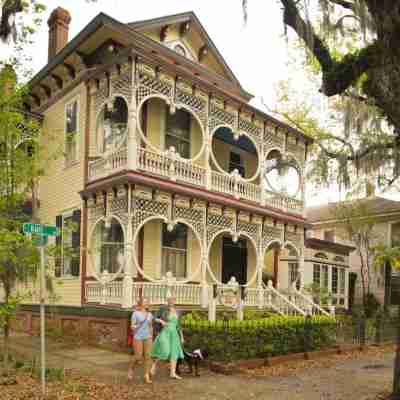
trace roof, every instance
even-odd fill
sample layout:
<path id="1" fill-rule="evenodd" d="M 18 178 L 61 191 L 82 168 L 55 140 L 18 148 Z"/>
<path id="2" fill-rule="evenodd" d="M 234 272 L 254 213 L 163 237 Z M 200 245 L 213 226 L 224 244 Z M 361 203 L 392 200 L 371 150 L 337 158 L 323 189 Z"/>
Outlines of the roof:
<path id="1" fill-rule="evenodd" d="M 153 49 L 151 57 L 158 58 L 157 54 L 164 52 L 170 57 L 172 56 L 179 59 L 180 68 L 174 64 L 179 71 L 191 71 L 190 74 L 194 80 L 193 69 L 196 68 L 204 75 L 208 73 L 202 65 L 195 63 L 160 44 L 142 34 L 141 30 L 152 25 L 162 24 L 168 21 L 170 23 L 191 18 L 210 45 L 212 45 L 215 53 L 219 57 L 229 73 L 234 77 L 233 81 L 228 83 L 232 86 L 238 88 L 238 91 L 250 99 L 251 95 L 244 91 L 209 37 L 207 33 L 196 16 L 193 12 L 179 14 L 143 21 L 124 24 L 103 13 L 99 14 L 93 19 L 59 52 L 30 80 L 29 84 L 31 88 L 40 84 L 42 80 L 46 79 L 58 65 L 62 65 L 67 58 L 75 52 L 98 30 L 104 26 L 115 29 L 117 31 L 128 36 L 131 43 L 130 50 L 138 51 L 144 47 L 149 47 Z M 312 143 L 313 139 L 296 129 L 285 123 L 278 120 L 247 103 L 245 108 L 254 113 L 275 123 L 294 135 L 301 138 L 307 143 Z M 214 85 L 213 89 L 219 90 Z M 222 85 L 218 88 L 223 90 Z M 204 80 L 200 82 L 207 84 Z M 218 79 L 217 75 L 214 79 Z"/>
<path id="2" fill-rule="evenodd" d="M 377 196 L 362 199 L 359 201 L 366 206 L 370 212 L 370 215 L 379 215 L 396 214 L 400 214 L 400 202 L 387 199 Z M 343 204 L 347 204 L 351 202 L 333 202 L 321 206 L 317 206 L 311 207 L 306 208 L 306 214 L 307 220 L 311 223 L 318 223 L 330 221 L 334 221 L 336 219 L 335 214 L 335 209 L 338 205 Z"/>
<path id="3" fill-rule="evenodd" d="M 234 83 L 235 82 L 240 88 L 241 86 L 239 81 L 230 68 L 205 29 L 196 15 L 193 11 L 190 11 L 168 16 L 151 19 L 133 22 L 127 24 L 129 27 L 137 31 L 143 31 L 146 29 L 160 27 L 170 24 L 180 23 L 189 21 L 193 23 L 204 40 L 209 46 L 213 50 L 214 54 L 226 73 Z M 249 97 L 253 97 L 252 95 L 248 93 Z"/>
<path id="4" fill-rule="evenodd" d="M 323 240 L 316 238 L 307 238 L 305 242 L 305 244 L 306 248 L 310 248 L 318 250 L 325 250 L 344 255 L 349 255 L 349 253 L 355 250 L 355 246 L 350 246 L 335 242 L 324 240 Z"/>

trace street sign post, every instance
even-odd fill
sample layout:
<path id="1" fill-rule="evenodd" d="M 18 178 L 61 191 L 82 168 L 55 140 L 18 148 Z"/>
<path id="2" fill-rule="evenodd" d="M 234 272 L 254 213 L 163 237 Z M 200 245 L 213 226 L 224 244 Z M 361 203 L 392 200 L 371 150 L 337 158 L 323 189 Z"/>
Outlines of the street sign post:
<path id="1" fill-rule="evenodd" d="M 46 389 L 46 384 L 45 373 L 46 369 L 45 348 L 45 254 L 44 250 L 49 236 L 59 236 L 59 229 L 55 226 L 32 223 L 25 223 L 23 226 L 23 233 L 32 235 L 32 239 L 35 245 L 40 248 L 40 324 L 41 350 L 41 373 L 42 393 L 45 397 Z"/>

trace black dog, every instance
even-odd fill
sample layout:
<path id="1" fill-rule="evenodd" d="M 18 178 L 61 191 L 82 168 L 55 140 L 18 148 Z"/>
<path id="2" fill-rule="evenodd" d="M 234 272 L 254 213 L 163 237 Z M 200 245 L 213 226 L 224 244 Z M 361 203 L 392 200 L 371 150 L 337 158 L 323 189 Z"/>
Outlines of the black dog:
<path id="1" fill-rule="evenodd" d="M 180 367 L 183 362 L 187 362 L 186 363 L 189 369 L 189 373 L 191 374 L 194 372 L 196 376 L 200 376 L 198 371 L 199 363 L 204 360 L 208 358 L 208 351 L 204 350 L 197 349 L 192 352 L 183 351 L 184 355 L 184 359 L 178 359 L 176 370 L 176 371 L 179 376 L 180 372 Z"/>

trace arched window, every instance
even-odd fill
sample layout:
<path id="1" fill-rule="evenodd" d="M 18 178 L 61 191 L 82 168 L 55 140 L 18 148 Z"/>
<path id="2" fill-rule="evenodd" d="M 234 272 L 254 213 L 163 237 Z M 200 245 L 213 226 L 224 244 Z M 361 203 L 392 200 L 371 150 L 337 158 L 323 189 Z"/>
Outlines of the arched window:
<path id="1" fill-rule="evenodd" d="M 123 230 L 118 220 L 112 218 L 109 220 L 102 220 L 98 222 L 95 228 L 92 239 L 91 247 L 90 251 L 91 251 L 96 272 L 101 274 L 102 272 L 106 271 L 110 273 L 116 273 L 121 270 L 124 260 L 124 235 Z"/>
<path id="2" fill-rule="evenodd" d="M 115 97 L 112 102 L 105 105 L 102 110 L 99 116 L 97 128 L 98 132 L 98 146 L 100 152 L 108 152 L 118 149 L 125 139 L 127 134 L 128 118 L 128 107 L 125 101 L 122 97 Z"/>
<path id="3" fill-rule="evenodd" d="M 335 262 L 344 263 L 345 263 L 345 261 L 344 257 L 338 256 L 337 255 L 334 259 Z"/>
<path id="4" fill-rule="evenodd" d="M 326 254 L 322 253 L 316 253 L 314 256 L 314 258 L 328 259 L 328 256 Z"/>
<path id="5" fill-rule="evenodd" d="M 174 51 L 183 56 L 186 57 L 186 51 L 184 47 L 182 45 L 178 44 L 174 46 Z"/>

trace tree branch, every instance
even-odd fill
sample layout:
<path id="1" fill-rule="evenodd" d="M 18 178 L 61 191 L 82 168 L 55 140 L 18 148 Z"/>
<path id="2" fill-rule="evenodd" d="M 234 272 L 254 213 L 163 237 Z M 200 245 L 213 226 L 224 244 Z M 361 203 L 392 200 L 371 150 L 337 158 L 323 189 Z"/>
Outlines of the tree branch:
<path id="1" fill-rule="evenodd" d="M 334 4 L 342 6 L 342 7 L 347 9 L 354 10 L 354 3 L 344 0 L 329 0 L 329 2 L 334 3 Z"/>
<path id="2" fill-rule="evenodd" d="M 317 59 L 322 69 L 322 86 L 320 91 L 329 97 L 334 95 L 343 93 L 346 89 L 356 82 L 362 74 L 371 68 L 382 64 L 381 50 L 375 42 L 365 47 L 355 54 L 347 53 L 340 62 L 333 59 L 329 50 L 320 37 L 315 32 L 312 26 L 302 18 L 294 0 L 281 0 L 284 10 L 284 23 L 292 28 L 303 41 L 305 45 Z"/>

